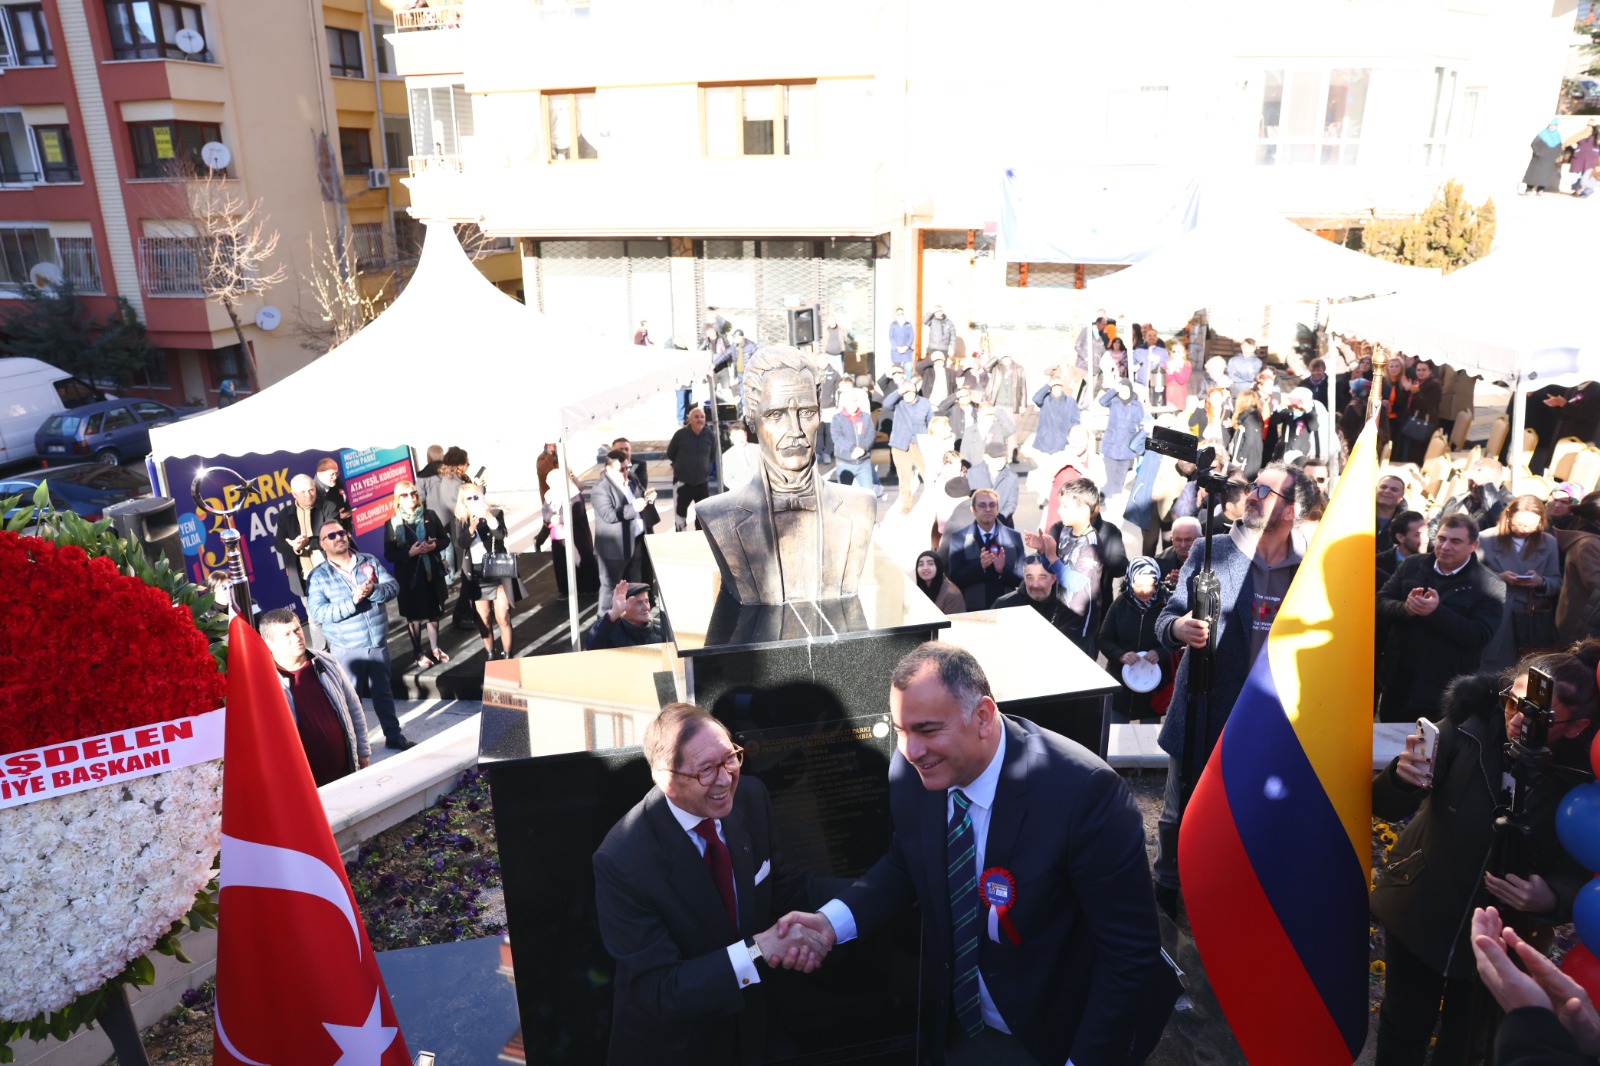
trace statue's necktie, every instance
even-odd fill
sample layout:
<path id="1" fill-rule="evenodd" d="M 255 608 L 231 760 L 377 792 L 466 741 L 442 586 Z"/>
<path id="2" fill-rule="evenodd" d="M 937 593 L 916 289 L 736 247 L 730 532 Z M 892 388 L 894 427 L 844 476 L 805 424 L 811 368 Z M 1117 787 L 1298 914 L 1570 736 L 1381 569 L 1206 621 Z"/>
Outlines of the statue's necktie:
<path id="1" fill-rule="evenodd" d="M 981 931 L 975 850 L 976 842 L 969 811 L 970 801 L 958 788 L 952 792 L 953 812 L 947 835 L 947 870 L 953 939 L 952 971 L 953 975 L 953 1004 L 958 1022 L 967 1036 L 975 1036 L 984 1029 L 980 1002 L 978 962 Z"/>

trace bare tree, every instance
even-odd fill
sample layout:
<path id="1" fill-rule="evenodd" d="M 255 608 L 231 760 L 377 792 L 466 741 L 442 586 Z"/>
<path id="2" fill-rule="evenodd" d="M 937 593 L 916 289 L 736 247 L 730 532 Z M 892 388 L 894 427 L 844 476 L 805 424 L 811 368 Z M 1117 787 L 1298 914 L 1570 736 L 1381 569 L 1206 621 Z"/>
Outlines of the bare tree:
<path id="1" fill-rule="evenodd" d="M 387 281 L 370 290 L 366 280 L 381 272 L 366 269 L 369 265 L 362 262 L 349 229 L 336 229 L 326 226 L 321 242 L 314 236 L 308 237 L 311 260 L 310 271 L 300 275 L 315 304 L 310 314 L 301 306 L 297 328 L 302 347 L 321 354 L 345 342 L 376 318 L 389 301 Z M 398 277 L 395 266 L 385 265 L 384 270 L 391 281 Z"/>
<path id="2" fill-rule="evenodd" d="M 193 230 L 201 289 L 206 298 L 220 304 L 230 317 L 241 351 L 248 361 L 253 385 L 259 386 L 254 357 L 242 331 L 239 308 L 245 298 L 284 281 L 289 274 L 282 264 L 272 265 L 280 235 L 269 223 L 259 198 L 247 201 L 225 177 L 207 169 L 203 176 L 190 167 L 180 176 L 187 225 Z"/>

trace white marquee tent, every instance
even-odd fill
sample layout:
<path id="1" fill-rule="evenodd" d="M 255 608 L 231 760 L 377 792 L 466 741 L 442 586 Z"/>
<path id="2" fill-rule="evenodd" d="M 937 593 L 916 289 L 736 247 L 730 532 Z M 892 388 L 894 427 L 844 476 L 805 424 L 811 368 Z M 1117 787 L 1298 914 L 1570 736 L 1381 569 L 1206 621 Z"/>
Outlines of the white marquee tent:
<path id="1" fill-rule="evenodd" d="M 1257 313 L 1267 305 L 1396 292 L 1438 278 L 1438 271 L 1395 264 L 1352 251 L 1320 237 L 1279 216 L 1248 207 L 1223 207 L 1208 199 L 1197 225 L 1133 266 L 1087 283 L 1084 296 L 1099 306 L 1136 312 L 1163 327 L 1181 327 L 1197 309 Z"/>
<path id="2" fill-rule="evenodd" d="M 1528 241 L 1500 250 L 1433 283 L 1394 295 L 1330 308 L 1329 329 L 1509 385 L 1516 391 L 1511 441 L 1520 450 L 1524 426 L 1524 398 L 1527 392 L 1551 384 L 1569 385 L 1600 377 L 1600 323 L 1593 313 L 1590 279 L 1577 263 L 1543 243 Z"/>
<path id="3" fill-rule="evenodd" d="M 499 291 L 471 263 L 447 223 L 429 223 L 419 265 L 405 290 L 364 330 L 294 374 L 231 407 L 151 430 L 154 458 L 384 446 L 403 441 L 419 446 L 432 442 L 461 443 L 476 457 L 497 443 L 516 446 L 532 460 L 543 442 L 565 439 L 707 371 L 704 353 L 631 345 L 557 323 Z"/>
<path id="4" fill-rule="evenodd" d="M 518 469 L 530 472 L 523 485 L 532 486 L 531 465 L 545 441 L 566 442 L 657 395 L 710 372 L 705 353 L 617 343 L 581 329 L 558 324 L 499 291 L 472 265 L 448 223 L 430 223 L 417 269 L 404 291 L 370 324 L 346 342 L 280 382 L 228 408 L 151 430 L 152 454 L 158 465 L 167 458 L 387 446 L 403 441 L 419 448 L 433 442 L 463 444 L 477 463 L 487 460 L 499 484 L 518 488 Z M 575 648 L 578 640 L 577 597 L 570 598 L 569 619 Z"/>

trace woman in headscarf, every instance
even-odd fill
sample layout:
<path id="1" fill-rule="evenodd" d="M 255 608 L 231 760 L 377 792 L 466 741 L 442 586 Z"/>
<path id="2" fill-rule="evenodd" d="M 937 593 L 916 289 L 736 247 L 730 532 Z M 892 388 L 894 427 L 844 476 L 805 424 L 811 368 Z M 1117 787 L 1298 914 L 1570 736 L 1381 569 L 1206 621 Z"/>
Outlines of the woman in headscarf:
<path id="1" fill-rule="evenodd" d="M 964 612 L 966 608 L 962 593 L 946 575 L 944 567 L 936 553 L 930 550 L 921 552 L 916 561 L 915 572 L 917 586 L 946 616 Z"/>
<path id="2" fill-rule="evenodd" d="M 1575 147 L 1569 166 L 1568 176 L 1571 180 L 1570 192 L 1578 195 L 1583 186 L 1583 177 L 1600 164 L 1600 125 L 1592 125 L 1588 133 Z"/>
<path id="3" fill-rule="evenodd" d="M 1100 629 L 1098 646 L 1120 686 L 1113 695 L 1112 722 L 1124 723 L 1152 715 L 1151 696 L 1163 687 L 1171 675 L 1171 660 L 1156 638 L 1156 621 L 1161 612 L 1159 591 L 1161 587 L 1159 566 L 1152 557 L 1138 556 L 1129 563 L 1124 590 L 1107 613 Z M 1159 665 L 1162 680 L 1148 691 L 1137 692 L 1129 688 L 1123 678 L 1124 669 L 1141 661 Z"/>
<path id="4" fill-rule="evenodd" d="M 1533 191 L 1537 196 L 1546 190 L 1556 190 L 1560 188 L 1559 169 L 1563 140 L 1556 120 L 1552 119 L 1545 129 L 1541 131 L 1530 144 L 1532 155 L 1522 180 L 1525 191 Z"/>
<path id="5" fill-rule="evenodd" d="M 433 511 L 423 506 L 418 488 L 412 481 L 401 481 L 395 485 L 393 516 L 384 528 L 384 556 L 392 567 L 399 585 L 398 606 L 401 616 L 405 618 L 413 649 L 415 666 L 423 669 L 449 661 L 449 656 L 438 647 L 438 626 L 446 596 L 445 574 L 449 564 L 445 554 L 450 545 L 443 523 Z M 426 626 L 430 651 L 425 653 L 421 646 L 419 631 Z"/>

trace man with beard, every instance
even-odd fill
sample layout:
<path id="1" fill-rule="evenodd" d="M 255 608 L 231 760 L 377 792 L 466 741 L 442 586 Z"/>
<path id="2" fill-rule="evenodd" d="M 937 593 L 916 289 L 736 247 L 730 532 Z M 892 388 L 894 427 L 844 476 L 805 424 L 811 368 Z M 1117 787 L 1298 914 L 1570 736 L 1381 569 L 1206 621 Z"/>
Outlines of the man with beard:
<path id="1" fill-rule="evenodd" d="M 632 647 L 663 642 L 664 638 L 660 625 L 652 619 L 649 585 L 630 583 L 624 580 L 616 584 L 609 610 L 600 614 L 584 641 L 586 650 Z"/>
<path id="2" fill-rule="evenodd" d="M 1030 606 L 1062 634 L 1078 643 L 1075 622 L 1081 622 L 1061 602 L 1056 594 L 1056 578 L 1048 562 L 1042 555 L 1034 554 L 1023 559 L 1022 572 L 1022 586 L 1007 593 L 994 602 L 994 609 L 1021 606 Z"/>
<path id="3" fill-rule="evenodd" d="M 1169 772 L 1158 831 L 1158 851 L 1154 866 L 1157 902 L 1171 915 L 1176 913 L 1179 893 L 1177 850 L 1183 787 L 1196 781 L 1220 735 L 1301 561 L 1305 545 L 1297 530 L 1299 522 L 1322 505 L 1319 489 L 1301 470 L 1276 462 L 1263 467 L 1248 492 L 1245 515 L 1228 534 L 1213 541 L 1211 564 L 1220 584 L 1220 610 L 1214 623 L 1191 612 L 1191 582 L 1202 561 L 1201 553 L 1192 551 L 1156 624 L 1157 637 L 1169 651 L 1206 648 L 1216 625 L 1210 690 L 1200 693 L 1189 689 L 1194 652 L 1185 655 L 1178 669 L 1169 708 L 1158 741 L 1169 756 Z M 1206 732 L 1193 738 L 1191 766 L 1184 766 L 1186 728 L 1204 700 Z"/>

